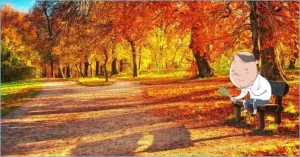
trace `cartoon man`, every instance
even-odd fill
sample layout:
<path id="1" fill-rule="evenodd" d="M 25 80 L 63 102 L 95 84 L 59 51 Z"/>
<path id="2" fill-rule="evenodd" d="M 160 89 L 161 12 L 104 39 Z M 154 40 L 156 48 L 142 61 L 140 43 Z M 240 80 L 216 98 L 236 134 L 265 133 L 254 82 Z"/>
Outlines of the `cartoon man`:
<path id="1" fill-rule="evenodd" d="M 271 87 L 268 81 L 258 73 L 258 69 L 257 66 L 258 62 L 252 54 L 248 52 L 241 52 L 233 56 L 231 65 L 230 70 L 230 79 L 232 83 L 236 86 L 241 89 L 241 93 L 239 96 L 235 97 L 230 97 L 231 101 L 236 102 L 237 99 L 241 99 L 245 97 L 249 91 L 250 95 L 250 99 L 245 100 L 243 101 L 244 111 L 241 113 L 245 113 L 247 112 L 248 104 L 252 103 L 254 111 L 253 114 L 257 114 L 257 105 L 263 105 L 268 103 L 271 98 L 272 90 L 271 92 Z"/>

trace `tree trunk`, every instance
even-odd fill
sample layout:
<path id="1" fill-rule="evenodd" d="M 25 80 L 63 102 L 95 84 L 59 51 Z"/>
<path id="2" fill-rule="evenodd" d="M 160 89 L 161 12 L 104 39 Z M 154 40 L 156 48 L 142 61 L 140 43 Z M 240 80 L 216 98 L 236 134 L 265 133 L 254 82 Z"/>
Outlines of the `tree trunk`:
<path id="1" fill-rule="evenodd" d="M 89 64 L 90 63 L 86 62 L 84 64 L 84 77 L 88 77 L 88 68 Z"/>
<path id="2" fill-rule="evenodd" d="M 141 70 L 142 56 L 142 52 L 140 47 L 139 54 L 139 63 L 138 70 Z"/>
<path id="3" fill-rule="evenodd" d="M 66 74 L 67 76 L 66 71 L 66 66 L 62 66 L 63 78 L 66 78 Z"/>
<path id="4" fill-rule="evenodd" d="M 195 38 L 199 35 L 197 30 L 199 29 L 198 26 L 193 26 L 191 30 L 192 30 L 191 40 L 190 44 L 190 48 L 192 49 L 194 56 L 195 57 L 198 70 L 198 77 L 204 78 L 207 77 L 211 77 L 213 74 L 213 72 L 210 66 L 209 65 L 205 55 L 203 56 L 201 56 L 199 51 L 198 50 L 194 48 L 195 40 Z"/>
<path id="5" fill-rule="evenodd" d="M 90 77 L 93 77 L 93 74 L 92 63 L 88 65 L 90 65 Z"/>
<path id="6" fill-rule="evenodd" d="M 276 59 L 274 47 L 268 47 L 270 48 L 266 48 L 262 50 L 261 49 L 262 59 L 262 70 L 261 72 L 262 76 L 266 77 L 268 80 L 272 80 L 276 81 L 281 80 L 279 81 L 285 80 L 285 76 L 286 77 L 277 59 Z"/>
<path id="7" fill-rule="evenodd" d="M 292 58 L 291 58 L 289 62 L 289 67 L 287 68 L 291 69 L 295 69 L 295 65 L 296 59 Z"/>
<path id="8" fill-rule="evenodd" d="M 66 77 L 69 78 L 71 77 L 71 72 L 70 67 L 71 66 L 67 65 L 66 72 Z"/>
<path id="9" fill-rule="evenodd" d="M 258 21 L 257 9 L 256 2 L 254 1 L 248 1 L 248 2 L 250 6 L 250 22 L 252 34 L 253 49 L 252 51 L 256 59 L 259 61 L 260 58 L 259 55 L 258 36 L 259 32 Z"/>
<path id="10" fill-rule="evenodd" d="M 95 70 L 96 78 L 99 74 L 99 61 L 96 61 L 96 65 Z"/>
<path id="11" fill-rule="evenodd" d="M 43 64 L 42 77 L 47 77 L 47 70 L 45 62 Z"/>
<path id="12" fill-rule="evenodd" d="M 80 77 L 84 77 L 84 75 L 82 71 L 82 66 L 81 62 L 79 66 L 80 72 Z"/>
<path id="13" fill-rule="evenodd" d="M 108 82 L 108 77 L 106 65 L 107 65 L 108 57 L 107 50 L 104 50 L 105 57 L 104 68 L 105 81 Z"/>
<path id="14" fill-rule="evenodd" d="M 138 75 L 137 74 L 137 70 L 136 55 L 136 49 L 134 41 L 130 40 L 129 41 L 129 42 L 131 46 L 132 50 L 133 62 L 133 77 L 137 77 Z"/>
<path id="15" fill-rule="evenodd" d="M 123 70 L 123 60 L 120 60 L 120 67 L 119 68 L 121 73 Z"/>
<path id="16" fill-rule="evenodd" d="M 52 55 L 51 58 L 51 64 L 50 62 L 51 66 L 50 64 L 51 68 L 51 77 L 54 78 L 54 62 L 52 58 Z"/>
<path id="17" fill-rule="evenodd" d="M 207 61 L 205 57 L 206 56 L 200 56 L 199 52 L 195 53 L 194 52 L 194 57 L 195 57 L 198 70 L 198 77 L 204 78 L 209 77 L 211 77 L 213 74 L 212 70 Z"/>
<path id="18" fill-rule="evenodd" d="M 79 64 L 74 65 L 76 66 L 77 72 L 77 76 L 80 77 L 80 71 L 78 65 Z"/>
<path id="19" fill-rule="evenodd" d="M 117 67 L 117 59 L 115 58 L 114 57 L 112 63 L 111 76 L 114 75 L 118 74 Z"/>
<path id="20" fill-rule="evenodd" d="M 261 52 L 260 53 L 262 57 L 262 70 L 261 74 L 269 80 L 275 80 L 273 81 L 281 80 L 285 80 L 286 77 L 282 69 L 280 62 L 276 56 L 274 47 L 272 45 L 273 41 L 273 37 L 274 31 L 272 25 L 267 17 L 264 18 L 260 18 L 259 20 L 259 24 L 260 28 L 259 30 L 260 36 L 259 34 L 260 48 Z M 265 10 L 257 10 L 263 15 L 264 15 Z M 266 9 L 262 7 L 261 7 L 259 8 Z M 257 5 L 257 2 L 254 3 Z"/>
<path id="21" fill-rule="evenodd" d="M 102 69 L 104 69 L 102 64 L 100 67 L 100 75 L 103 76 L 104 74 L 104 70 Z"/>
<path id="22" fill-rule="evenodd" d="M 63 70 L 61 64 L 59 64 L 58 69 L 58 73 L 57 77 L 60 78 L 65 78 L 63 72 Z"/>

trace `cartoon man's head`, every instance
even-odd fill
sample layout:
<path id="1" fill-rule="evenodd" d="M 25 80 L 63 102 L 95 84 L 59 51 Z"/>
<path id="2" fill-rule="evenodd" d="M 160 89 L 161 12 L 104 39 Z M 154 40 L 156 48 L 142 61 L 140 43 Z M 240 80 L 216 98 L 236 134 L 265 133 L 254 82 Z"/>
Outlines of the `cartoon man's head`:
<path id="1" fill-rule="evenodd" d="M 230 79 L 232 83 L 236 86 L 240 88 L 246 88 L 252 85 L 258 75 L 258 71 L 257 66 L 258 62 L 252 54 L 248 52 L 241 52 L 233 56 L 231 65 L 230 70 Z"/>

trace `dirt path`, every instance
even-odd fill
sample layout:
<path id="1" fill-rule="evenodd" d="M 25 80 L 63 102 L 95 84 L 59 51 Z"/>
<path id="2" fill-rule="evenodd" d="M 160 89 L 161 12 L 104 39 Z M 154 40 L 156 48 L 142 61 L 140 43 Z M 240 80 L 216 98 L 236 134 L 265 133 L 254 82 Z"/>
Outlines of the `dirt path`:
<path id="1" fill-rule="evenodd" d="M 142 98 L 143 90 L 146 86 L 142 86 L 134 82 L 118 82 L 112 86 L 102 87 L 89 87 L 81 86 L 69 81 L 54 81 L 44 83 L 44 88 L 40 95 L 32 101 L 28 102 L 14 112 L 2 118 L 2 149 L 1 151 L 2 155 L 56 155 L 70 155 L 74 156 L 91 155 L 97 156 L 118 155 L 197 155 L 229 155 L 236 154 L 243 150 L 253 147 L 268 145 L 272 144 L 277 145 L 282 145 L 299 140 L 297 138 L 280 136 L 247 136 L 247 130 L 240 129 L 214 124 L 206 125 L 202 122 L 191 124 L 182 124 L 168 121 L 159 116 L 148 114 L 147 110 L 160 105 L 159 103 L 150 103 Z"/>

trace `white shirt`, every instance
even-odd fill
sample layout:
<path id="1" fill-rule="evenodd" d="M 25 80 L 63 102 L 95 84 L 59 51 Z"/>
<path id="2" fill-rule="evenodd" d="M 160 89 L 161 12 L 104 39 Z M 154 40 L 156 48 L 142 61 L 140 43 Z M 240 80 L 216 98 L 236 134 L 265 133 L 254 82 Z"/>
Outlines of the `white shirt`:
<path id="1" fill-rule="evenodd" d="M 236 99 L 240 99 L 244 98 L 247 94 L 249 91 L 250 95 L 250 98 L 254 99 L 258 99 L 265 100 L 269 101 L 271 98 L 272 93 L 270 83 L 263 77 L 259 74 L 255 80 L 252 85 L 253 86 L 249 86 L 251 87 L 241 89 L 241 94 L 238 96 L 234 98 Z"/>

